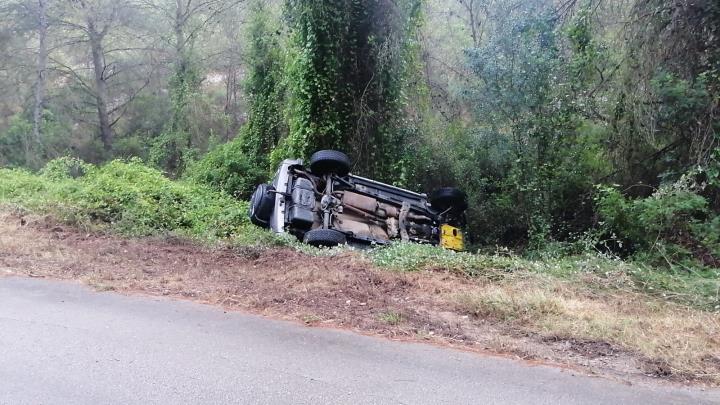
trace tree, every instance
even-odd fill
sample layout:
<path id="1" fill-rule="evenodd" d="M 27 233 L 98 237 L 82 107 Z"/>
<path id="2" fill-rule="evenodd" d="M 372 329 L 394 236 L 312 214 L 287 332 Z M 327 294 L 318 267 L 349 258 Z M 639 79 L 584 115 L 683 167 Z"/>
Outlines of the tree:
<path id="1" fill-rule="evenodd" d="M 17 42 L 6 42 L 9 46 L 7 59 L 13 59 L 14 63 L 7 68 L 23 72 L 31 68 L 34 72 L 34 78 L 27 78 L 32 85 L 32 94 L 33 104 L 31 120 L 32 124 L 32 131 L 22 140 L 24 152 L 24 163 L 32 167 L 37 166 L 38 157 L 42 155 L 42 121 L 45 104 L 45 96 L 48 50 L 48 36 L 49 24 L 47 15 L 49 6 L 48 0 L 18 0 L 7 2 L 0 12 L 10 22 L 8 29 L 16 34 Z M 29 58 L 34 58 L 34 63 L 30 63 Z"/>
<path id="2" fill-rule="evenodd" d="M 83 45 L 89 53 L 87 61 L 89 69 L 70 60 L 66 60 L 68 55 L 59 55 L 52 59 L 57 68 L 77 83 L 85 94 L 90 97 L 90 104 L 94 107 L 97 119 L 96 124 L 101 142 L 106 152 L 111 152 L 115 135 L 114 127 L 122 117 L 128 104 L 146 87 L 150 80 L 134 75 L 143 64 L 131 62 L 125 58 L 142 50 L 142 46 L 128 42 L 138 39 L 138 35 L 134 35 L 132 23 L 136 20 L 136 10 L 128 0 L 75 0 L 68 3 L 58 18 L 69 38 L 66 42 L 67 52 L 83 52 Z M 118 47 L 108 45 L 116 41 L 125 43 Z M 115 83 L 123 84 L 122 90 L 118 88 Z M 136 86 L 127 86 L 133 82 L 137 82 Z"/>
<path id="3" fill-rule="evenodd" d="M 706 167 L 710 165 L 716 149 L 720 146 L 717 135 L 720 107 L 717 101 L 720 94 L 720 6 L 716 1 L 674 2 L 659 0 L 636 0 L 631 10 L 632 23 L 628 25 L 624 33 L 629 39 L 624 45 L 625 62 L 622 67 L 621 82 L 617 84 L 616 104 L 612 116 L 612 123 L 615 129 L 612 150 L 616 165 L 622 169 L 619 178 L 625 185 L 640 181 L 656 185 L 660 181 L 680 178 L 691 166 Z"/>
<path id="4" fill-rule="evenodd" d="M 283 114 L 283 105 L 285 93 L 285 81 L 283 77 L 283 60 L 278 27 L 274 26 L 270 19 L 272 15 L 267 4 L 264 0 L 252 2 L 250 22 L 247 32 L 249 47 L 247 58 L 248 71 L 245 86 L 245 91 L 249 100 L 249 120 L 243 128 L 241 134 L 245 152 L 249 154 L 263 166 L 267 166 L 269 156 L 280 140 L 287 132 Z"/>
<path id="5" fill-rule="evenodd" d="M 45 102 L 46 75 L 48 56 L 47 41 L 49 24 L 48 21 L 48 0 L 37 0 L 37 19 L 38 47 L 36 68 L 37 76 L 34 88 L 33 128 L 33 132 L 34 142 L 39 145 L 42 143 L 41 129 L 42 127 L 42 118 Z M 25 161 L 30 161 L 29 155 Z"/>
<path id="6" fill-rule="evenodd" d="M 144 10 L 152 14 L 154 20 L 162 22 L 159 27 L 155 27 L 155 35 L 158 40 L 164 43 L 170 56 L 168 62 L 171 72 L 168 85 L 172 114 L 171 118 L 162 135 L 155 140 L 151 154 L 151 159 L 155 165 L 162 167 L 174 175 L 179 175 L 193 152 L 193 121 L 201 117 L 191 115 L 191 107 L 200 93 L 200 87 L 204 78 L 195 46 L 196 42 L 211 30 L 223 15 L 236 8 L 244 1 L 236 0 L 137 0 Z M 202 134 L 206 141 L 208 134 Z M 172 35 L 167 35 L 168 30 Z"/>
<path id="7" fill-rule="evenodd" d="M 407 70 L 415 67 L 411 60 L 411 48 L 420 11 L 420 2 L 411 0 L 398 2 L 365 0 L 355 1 L 320 2 L 305 0 L 288 0 L 287 7 L 292 35 L 293 48 L 290 65 L 290 134 L 276 156 L 288 155 L 307 156 L 317 149 L 340 149 L 348 151 L 355 160 L 355 171 L 387 180 L 397 177 L 396 165 L 403 150 L 403 131 L 398 120 L 402 116 L 403 94 Z"/>
<path id="8" fill-rule="evenodd" d="M 215 45 L 211 51 L 214 57 L 210 59 L 208 68 L 218 72 L 222 72 L 224 88 L 224 96 L 222 108 L 223 122 L 224 126 L 222 135 L 223 141 L 228 141 L 234 138 L 247 118 L 246 107 L 247 97 L 244 87 L 243 78 L 247 69 L 251 69 L 248 53 L 248 49 L 251 45 L 246 40 L 247 25 L 253 23 L 248 21 L 248 13 L 253 14 L 252 7 L 235 7 L 229 9 L 220 16 L 218 26 L 216 38 L 211 42 Z M 267 18 L 277 25 L 277 15 L 273 14 Z M 271 35 L 278 36 L 274 31 Z"/>
<path id="9" fill-rule="evenodd" d="M 463 16 L 471 34 L 473 47 L 477 48 L 482 44 L 483 34 L 483 16 L 487 14 L 487 0 L 456 0 L 457 2 L 462 8 L 464 12 L 464 16 Z"/>
<path id="10" fill-rule="evenodd" d="M 106 150 L 112 149 L 113 133 L 108 104 L 109 100 L 107 85 L 108 78 L 105 73 L 107 67 L 105 63 L 103 42 L 112 25 L 114 19 L 117 12 L 116 3 L 111 6 L 112 10 L 108 21 L 105 21 L 104 25 L 99 25 L 94 13 L 95 10 L 91 10 L 83 0 L 78 3 L 86 13 L 85 18 L 86 25 L 85 30 L 88 36 L 90 49 L 92 57 L 92 63 L 94 75 L 94 87 L 96 106 L 98 113 L 98 118 L 101 140 Z"/>

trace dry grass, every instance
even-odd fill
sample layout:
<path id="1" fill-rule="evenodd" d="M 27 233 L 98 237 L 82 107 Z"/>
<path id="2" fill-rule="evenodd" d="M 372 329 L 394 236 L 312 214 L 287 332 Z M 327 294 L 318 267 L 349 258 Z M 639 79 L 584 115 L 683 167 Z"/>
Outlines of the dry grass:
<path id="1" fill-rule="evenodd" d="M 720 315 L 665 302 L 636 293 L 626 292 L 597 292 L 577 283 L 542 277 L 520 281 L 486 286 L 451 296 L 458 310 L 480 318 L 492 318 L 547 337 L 607 342 L 637 353 L 648 359 L 644 372 L 698 378 L 716 382 L 720 380 Z"/>
<path id="2" fill-rule="evenodd" d="M 515 290 L 498 286 L 492 286 L 458 294 L 454 298 L 457 302 L 460 310 L 469 313 L 478 318 L 491 318 L 502 321 L 519 321 L 523 323 L 530 323 L 534 320 L 552 316 L 562 315 L 565 311 L 561 300 L 540 290 L 535 290 L 518 294 Z"/>

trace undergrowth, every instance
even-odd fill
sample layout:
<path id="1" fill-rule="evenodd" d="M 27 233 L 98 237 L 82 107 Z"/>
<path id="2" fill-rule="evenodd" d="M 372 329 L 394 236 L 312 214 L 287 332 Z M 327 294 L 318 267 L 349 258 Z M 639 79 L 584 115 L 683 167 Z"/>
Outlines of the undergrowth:
<path id="1" fill-rule="evenodd" d="M 87 229 L 108 229 L 127 236 L 143 236 L 170 233 L 202 240 L 215 240 L 221 238 L 236 238 L 243 243 L 269 243 L 274 239 L 271 235 L 251 225 L 247 218 L 247 203 L 206 187 L 189 182 L 170 180 L 159 171 L 148 167 L 138 160 L 121 161 L 117 160 L 98 167 L 70 158 L 62 158 L 51 162 L 38 174 L 16 169 L 0 169 L 0 202 L 24 210 L 52 215 L 57 220 Z"/>
<path id="2" fill-rule="evenodd" d="M 641 263 L 629 262 L 606 256 L 591 253 L 572 256 L 531 260 L 505 252 L 489 254 L 450 251 L 435 246 L 405 243 L 397 243 L 371 251 L 369 255 L 375 265 L 399 271 L 447 271 L 474 278 L 483 278 L 492 281 L 512 281 L 534 275 L 542 275 L 573 282 L 591 287 L 597 290 L 621 290 L 629 292 L 640 292 L 657 298 L 707 310 L 720 311 L 720 269 L 699 269 L 692 272 L 656 268 Z"/>
<path id="3" fill-rule="evenodd" d="M 47 214 L 60 221 L 87 229 L 104 229 L 130 236 L 173 234 L 210 243 L 220 242 L 241 245 L 264 246 L 288 246 L 312 256 L 336 255 L 350 248 L 317 249 L 303 244 L 291 235 L 277 235 L 252 225 L 247 218 L 247 202 L 238 200 L 225 193 L 191 181 L 173 181 L 164 176 L 162 172 L 146 166 L 139 160 L 113 161 L 102 166 L 94 166 L 72 158 L 62 158 L 50 162 L 37 174 L 17 169 L 0 169 L 0 204 L 11 205 L 21 210 Z M 658 268 L 639 262 L 628 262 L 594 253 L 570 256 L 544 257 L 532 260 L 504 251 L 487 254 L 449 251 L 435 246 L 405 243 L 397 243 L 377 248 L 362 253 L 376 266 L 398 271 L 446 271 L 473 278 L 499 282 L 540 275 L 573 282 L 600 290 L 619 290 L 643 293 L 664 300 L 713 311 L 720 311 L 720 270 L 709 268 Z"/>

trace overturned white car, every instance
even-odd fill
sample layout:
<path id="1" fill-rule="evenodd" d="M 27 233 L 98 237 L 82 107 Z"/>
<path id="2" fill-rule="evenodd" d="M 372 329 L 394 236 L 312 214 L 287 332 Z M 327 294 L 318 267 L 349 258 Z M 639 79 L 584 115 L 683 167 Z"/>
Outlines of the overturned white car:
<path id="1" fill-rule="evenodd" d="M 394 240 L 410 241 L 440 245 L 453 250 L 462 250 L 464 245 L 461 228 L 464 224 L 464 213 L 467 208 L 466 195 L 459 190 L 452 188 L 442 188 L 432 192 L 429 196 L 350 174 L 351 160 L 341 151 L 325 150 L 314 153 L 306 166 L 302 160 L 286 160 L 282 162 L 271 184 L 260 184 L 251 197 L 249 216 L 253 223 L 279 233 L 288 232 L 314 246 L 333 246 L 346 243 L 361 244 L 386 244 Z"/>

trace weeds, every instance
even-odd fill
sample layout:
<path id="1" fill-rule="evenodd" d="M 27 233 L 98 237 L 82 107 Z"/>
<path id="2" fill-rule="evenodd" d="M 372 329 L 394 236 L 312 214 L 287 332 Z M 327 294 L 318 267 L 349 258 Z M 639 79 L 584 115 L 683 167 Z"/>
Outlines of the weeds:
<path id="1" fill-rule="evenodd" d="M 716 311 L 720 310 L 720 270 L 701 269 L 691 272 L 655 268 L 639 263 L 627 262 L 614 258 L 597 254 L 589 254 L 555 258 L 530 260 L 519 256 L 506 253 L 500 254 L 487 254 L 450 251 L 434 246 L 405 243 L 398 243 L 371 251 L 369 255 L 373 263 L 377 266 L 399 271 L 439 270 L 497 282 L 505 280 L 521 280 L 538 274 L 589 286 L 594 289 L 633 292 L 641 292 L 656 298 L 706 310 Z"/>
<path id="2" fill-rule="evenodd" d="M 514 321 L 529 322 L 551 316 L 558 316 L 565 313 L 562 303 L 553 294 L 540 290 L 530 291 L 525 294 L 517 294 L 517 291 L 512 291 L 499 287 L 486 288 L 480 293 L 461 293 L 456 296 L 455 300 L 460 310 L 479 318 L 491 318 L 504 321 Z"/>
<path id="3" fill-rule="evenodd" d="M 378 319 L 390 325 L 397 325 L 401 323 L 403 319 L 402 315 L 400 313 L 392 311 L 388 311 L 382 313 L 378 315 Z"/>
<path id="4" fill-rule="evenodd" d="M 502 273 L 511 272 L 519 268 L 516 258 L 496 255 L 482 255 L 465 252 L 457 252 L 434 246 L 409 243 L 395 243 L 390 245 L 373 250 L 369 254 L 374 264 L 383 267 L 401 271 L 442 270 L 472 276 L 502 277 Z"/>

